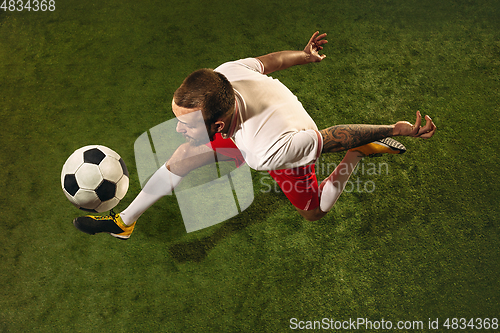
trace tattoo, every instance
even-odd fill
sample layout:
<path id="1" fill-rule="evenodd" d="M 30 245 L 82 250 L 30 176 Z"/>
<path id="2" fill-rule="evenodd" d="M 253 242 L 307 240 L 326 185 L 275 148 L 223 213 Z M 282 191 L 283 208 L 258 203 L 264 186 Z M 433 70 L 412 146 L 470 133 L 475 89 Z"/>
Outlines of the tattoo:
<path id="1" fill-rule="evenodd" d="M 392 126 L 366 125 L 340 125 L 327 128 L 320 131 L 323 139 L 323 153 L 344 151 L 353 148 L 358 147 L 371 142 L 392 136 L 393 130 Z"/>

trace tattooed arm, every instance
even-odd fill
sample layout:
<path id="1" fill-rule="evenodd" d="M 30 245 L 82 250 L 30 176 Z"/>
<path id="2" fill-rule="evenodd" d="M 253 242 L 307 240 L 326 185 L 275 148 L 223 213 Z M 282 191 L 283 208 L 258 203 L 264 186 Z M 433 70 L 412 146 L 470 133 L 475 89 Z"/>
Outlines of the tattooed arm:
<path id="1" fill-rule="evenodd" d="M 323 153 L 328 152 L 338 152 L 361 146 L 368 143 L 388 137 L 393 135 L 393 126 L 362 125 L 336 125 L 320 131 L 323 138 Z"/>
<path id="2" fill-rule="evenodd" d="M 429 116 L 425 116 L 426 123 L 424 127 L 420 126 L 422 118 L 420 112 L 417 110 L 417 118 L 414 125 L 406 121 L 400 121 L 393 125 L 340 125 L 331 127 L 320 131 L 323 138 L 323 153 L 328 152 L 336 152 L 358 147 L 371 142 L 392 136 L 406 136 L 424 138 L 429 138 L 433 136 L 437 128 Z"/>

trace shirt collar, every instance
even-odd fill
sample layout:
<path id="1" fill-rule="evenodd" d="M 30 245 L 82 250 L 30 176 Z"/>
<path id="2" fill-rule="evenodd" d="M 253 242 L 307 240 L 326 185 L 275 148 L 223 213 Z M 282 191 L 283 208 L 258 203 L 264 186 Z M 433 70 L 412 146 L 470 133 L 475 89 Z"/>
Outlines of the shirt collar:
<path id="1" fill-rule="evenodd" d="M 239 122 L 239 115 L 241 107 L 240 102 L 241 95 L 235 90 L 235 110 L 233 115 L 231 119 L 230 127 L 227 133 L 226 134 L 222 134 L 222 137 L 225 139 L 233 137 Z"/>

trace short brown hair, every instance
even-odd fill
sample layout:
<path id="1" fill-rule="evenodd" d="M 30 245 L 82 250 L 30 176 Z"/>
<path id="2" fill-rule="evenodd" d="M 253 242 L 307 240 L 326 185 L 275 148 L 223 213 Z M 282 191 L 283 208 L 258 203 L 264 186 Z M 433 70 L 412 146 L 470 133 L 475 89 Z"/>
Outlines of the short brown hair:
<path id="1" fill-rule="evenodd" d="M 178 89 L 174 92 L 174 102 L 179 106 L 186 108 L 201 108 L 204 118 L 205 124 L 209 126 L 232 110 L 235 104 L 235 94 L 232 86 L 224 75 L 211 69 L 201 69 L 192 73 L 186 78 Z"/>

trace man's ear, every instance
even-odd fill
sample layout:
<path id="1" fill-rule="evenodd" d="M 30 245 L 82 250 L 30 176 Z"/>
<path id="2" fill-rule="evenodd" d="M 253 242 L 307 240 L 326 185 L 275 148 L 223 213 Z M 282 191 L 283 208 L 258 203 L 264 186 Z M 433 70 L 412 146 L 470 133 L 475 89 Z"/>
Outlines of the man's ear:
<path id="1" fill-rule="evenodd" d="M 216 133 L 217 132 L 222 132 L 222 131 L 225 127 L 225 122 L 221 120 L 214 122 Z"/>

